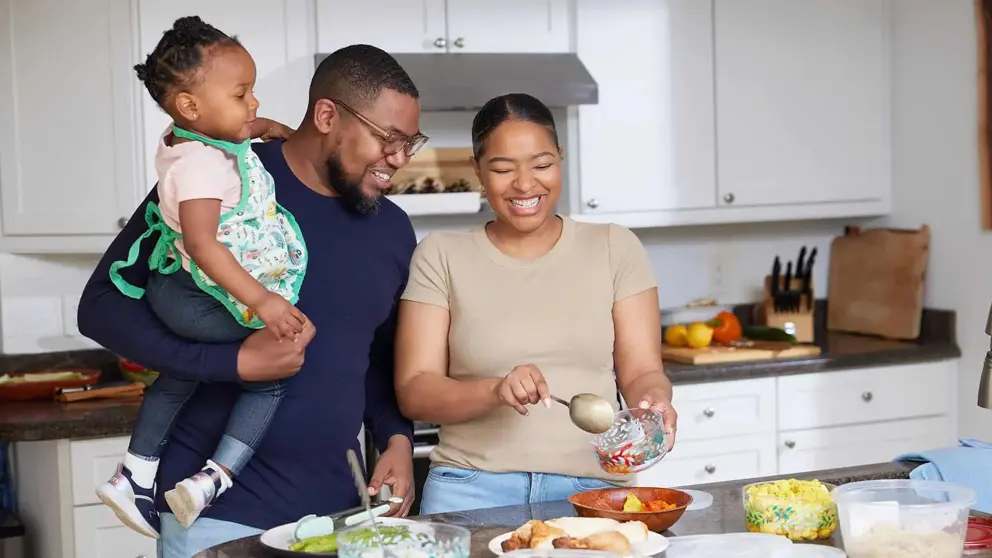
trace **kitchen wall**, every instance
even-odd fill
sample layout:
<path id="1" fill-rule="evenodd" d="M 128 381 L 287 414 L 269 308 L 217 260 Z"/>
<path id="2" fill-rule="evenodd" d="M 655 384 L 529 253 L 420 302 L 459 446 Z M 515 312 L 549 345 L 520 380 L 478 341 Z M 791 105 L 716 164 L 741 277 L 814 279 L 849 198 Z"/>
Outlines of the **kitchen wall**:
<path id="1" fill-rule="evenodd" d="M 976 406 L 977 382 L 990 339 L 983 331 L 992 296 L 992 233 L 981 231 L 977 147 L 977 72 L 976 33 L 972 0 L 899 0 L 893 3 L 893 186 L 892 214 L 879 224 L 914 227 L 925 221 L 932 227 L 932 241 L 925 296 L 925 304 L 957 310 L 957 336 L 963 352 L 959 378 L 960 435 L 992 439 L 992 413 Z"/>

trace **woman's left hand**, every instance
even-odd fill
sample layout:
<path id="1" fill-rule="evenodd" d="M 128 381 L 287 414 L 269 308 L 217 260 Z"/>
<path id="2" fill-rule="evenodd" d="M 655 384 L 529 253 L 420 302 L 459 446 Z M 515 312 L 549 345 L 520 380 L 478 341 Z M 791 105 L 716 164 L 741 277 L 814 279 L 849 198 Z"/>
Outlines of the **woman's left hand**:
<path id="1" fill-rule="evenodd" d="M 675 443 L 677 427 L 677 413 L 673 406 L 667 393 L 663 390 L 655 388 L 648 391 L 642 396 L 639 406 L 642 409 L 652 409 L 662 414 L 668 448 L 670 452 L 673 448 Z"/>

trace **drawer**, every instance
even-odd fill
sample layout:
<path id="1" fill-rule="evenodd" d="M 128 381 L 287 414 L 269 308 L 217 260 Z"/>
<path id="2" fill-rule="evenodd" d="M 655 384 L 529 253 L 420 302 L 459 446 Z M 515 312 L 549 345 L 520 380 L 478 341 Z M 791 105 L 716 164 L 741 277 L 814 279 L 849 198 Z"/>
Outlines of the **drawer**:
<path id="1" fill-rule="evenodd" d="M 76 506 L 100 503 L 95 494 L 95 489 L 112 476 L 127 449 L 129 437 L 120 437 L 84 440 L 70 441 L 70 460 L 72 471 L 72 485 L 73 505 Z"/>
<path id="2" fill-rule="evenodd" d="M 779 434 L 778 455 L 778 472 L 783 475 L 809 471 L 839 468 L 888 462 L 900 454 L 949 446 L 956 443 L 950 420 L 944 416 L 935 418 L 914 419 L 872 424 L 797 431 Z"/>
<path id="3" fill-rule="evenodd" d="M 745 436 L 720 440 L 684 442 L 677 441 L 674 451 L 655 466 L 637 474 L 636 486 L 673 487 L 719 482 L 758 477 L 776 475 L 775 433 Z"/>
<path id="4" fill-rule="evenodd" d="M 901 366 L 882 367 L 782 377 L 778 378 L 778 430 L 796 430 L 948 414 L 951 408 L 953 377 L 956 367 L 952 361 Z"/>
<path id="5" fill-rule="evenodd" d="M 775 394 L 776 386 L 774 378 L 685 385 L 674 385 L 673 390 L 673 404 L 679 415 L 677 441 L 703 440 L 775 431 Z"/>
<path id="6" fill-rule="evenodd" d="M 157 556 L 157 541 L 134 532 L 120 522 L 109 507 L 102 506 L 86 506 L 73 508 L 73 527 L 75 543 L 75 558 L 152 558 Z"/>

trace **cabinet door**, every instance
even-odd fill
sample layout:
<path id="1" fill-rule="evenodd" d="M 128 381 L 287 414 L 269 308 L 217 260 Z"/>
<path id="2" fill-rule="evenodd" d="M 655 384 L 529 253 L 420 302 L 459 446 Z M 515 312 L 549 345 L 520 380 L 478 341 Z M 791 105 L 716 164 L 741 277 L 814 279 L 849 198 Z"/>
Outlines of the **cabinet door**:
<path id="1" fill-rule="evenodd" d="M 100 505 L 77 507 L 73 509 L 73 516 L 75 543 L 75 558 L 151 558 L 157 555 L 157 543 L 155 539 L 142 536 L 125 526 L 108 507 Z"/>
<path id="2" fill-rule="evenodd" d="M 579 107 L 579 157 L 581 204 L 583 213 L 613 213 L 715 206 L 715 182 L 712 50 L 712 2 L 705 0 L 632 0 L 620 3 L 579 0 L 576 9 L 576 35 L 577 53 L 599 85 L 599 104 Z M 637 47 L 621 47 L 625 38 Z"/>
<path id="3" fill-rule="evenodd" d="M 365 0 L 316 0 L 317 52 L 328 53 L 350 44 L 370 44 L 392 53 L 446 52 L 445 0 L 379 0 L 372 2 Z"/>
<path id="4" fill-rule="evenodd" d="M 132 67 L 131 3 L 119 0 L 0 0 L 0 115 L 0 194 L 4 235 L 116 235 L 120 217 L 130 215 L 136 204 L 135 100 Z"/>
<path id="5" fill-rule="evenodd" d="M 768 205 L 877 200 L 888 196 L 890 169 L 888 19 L 887 0 L 715 0 L 715 32 L 717 143 L 720 205 Z"/>
<path id="6" fill-rule="evenodd" d="M 741 436 L 711 440 L 678 442 L 673 452 L 656 465 L 638 474 L 635 481 L 635 486 L 654 487 L 675 487 L 769 476 L 776 474 L 775 433 Z"/>
<path id="7" fill-rule="evenodd" d="M 171 28 L 175 19 L 194 13 L 226 33 L 236 35 L 253 57 L 257 68 L 255 93 L 259 101 L 258 115 L 281 121 L 296 129 L 306 111 L 309 85 L 314 69 L 312 15 L 306 3 L 295 0 L 214 0 L 207 2 L 192 0 L 141 0 L 139 29 L 142 58 L 152 51 L 165 31 Z M 154 156 L 159 138 L 171 121 L 143 89 L 141 97 L 143 109 L 145 170 L 149 189 L 156 183 Z"/>
<path id="8" fill-rule="evenodd" d="M 947 416 L 891 422 L 806 430 L 779 434 L 778 453 L 778 473 L 784 475 L 810 471 L 832 469 L 887 462 L 901 454 L 950 446 L 954 444 L 954 434 Z"/>
<path id="9" fill-rule="evenodd" d="M 569 0 L 476 0 L 469 2 L 462 0 L 448 0 L 447 5 L 447 28 L 448 48 L 450 52 L 520 53 L 537 52 L 570 52 L 570 27 Z"/>

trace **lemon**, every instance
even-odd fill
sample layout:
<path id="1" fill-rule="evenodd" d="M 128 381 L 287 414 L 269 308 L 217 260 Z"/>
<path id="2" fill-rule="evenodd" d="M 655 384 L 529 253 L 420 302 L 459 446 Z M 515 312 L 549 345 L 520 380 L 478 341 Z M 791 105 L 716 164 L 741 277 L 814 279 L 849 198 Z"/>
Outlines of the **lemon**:
<path id="1" fill-rule="evenodd" d="M 624 503 L 622 511 L 627 512 L 639 512 L 644 511 L 644 504 L 632 493 L 628 493 Z"/>
<path id="2" fill-rule="evenodd" d="M 665 331 L 665 343 L 674 347 L 683 347 L 688 345 L 687 334 L 687 330 L 685 326 L 680 324 L 676 324 L 668 327 Z"/>
<path id="3" fill-rule="evenodd" d="M 695 348 L 700 348 L 709 346 L 712 340 L 714 332 L 712 328 L 703 323 L 695 323 L 690 325 L 687 331 L 687 341 L 689 346 Z"/>

